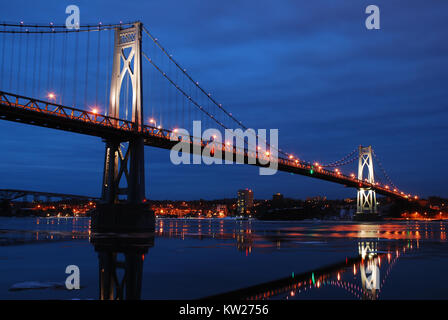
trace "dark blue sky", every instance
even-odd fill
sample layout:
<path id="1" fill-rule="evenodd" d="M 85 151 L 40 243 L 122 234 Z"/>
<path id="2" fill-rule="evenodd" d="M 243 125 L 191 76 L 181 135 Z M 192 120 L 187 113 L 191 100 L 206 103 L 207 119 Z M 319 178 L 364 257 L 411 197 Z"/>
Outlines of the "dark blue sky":
<path id="1" fill-rule="evenodd" d="M 81 9 L 81 24 L 141 20 L 162 42 L 201 84 L 212 91 L 215 97 L 248 126 L 255 128 L 278 128 L 280 132 L 280 147 L 306 160 L 327 162 L 341 158 L 360 144 L 373 146 L 393 181 L 405 191 L 423 196 L 434 195 L 447 196 L 446 179 L 448 97 L 446 87 L 448 75 L 448 55 L 446 15 L 448 8 L 446 1 L 271 1 L 182 1 L 178 0 L 148 1 L 18 1 L 3 1 L 0 5 L 0 20 L 44 23 L 65 21 L 65 6 L 76 3 Z M 15 188 L 94 195 L 100 195 L 104 150 L 104 146 L 100 139 L 8 122 L 0 122 L 1 141 L 0 188 Z M 268 198 L 277 191 L 290 197 L 303 198 L 315 195 L 325 195 L 330 198 L 354 196 L 356 191 L 338 185 L 283 173 L 272 176 L 259 176 L 257 168 L 239 165 L 223 166 L 174 166 L 169 162 L 169 151 L 146 148 L 147 196 L 153 199 L 183 199 L 235 197 L 238 189 L 245 187 L 254 189 L 256 198 Z M 368 4 L 377 4 L 381 11 L 381 30 L 366 31 L 364 10 Z"/>

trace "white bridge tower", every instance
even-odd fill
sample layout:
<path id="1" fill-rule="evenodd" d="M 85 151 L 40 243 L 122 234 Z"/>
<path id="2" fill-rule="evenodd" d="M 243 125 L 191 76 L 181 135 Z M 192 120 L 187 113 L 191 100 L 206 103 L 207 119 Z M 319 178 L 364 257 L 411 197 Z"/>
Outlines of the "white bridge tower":
<path id="1" fill-rule="evenodd" d="M 142 25 L 139 21 L 128 28 L 116 28 L 115 35 L 113 61 L 113 67 L 110 90 L 109 117 L 120 118 L 120 97 L 124 80 L 128 75 L 132 88 L 132 130 L 136 132 L 135 138 L 130 139 L 107 139 L 102 190 L 102 199 L 104 203 L 114 204 L 119 202 L 120 195 L 126 203 L 138 204 L 142 203 L 145 197 L 144 152 L 144 144 L 143 137 L 137 134 L 143 129 L 142 82 L 141 53 Z M 122 179 L 126 184 L 120 186 Z M 117 120 L 116 127 L 120 125 Z"/>
<path id="2" fill-rule="evenodd" d="M 374 189 L 362 187 L 358 189 L 357 196 L 357 209 L 356 214 L 357 216 L 369 214 L 377 216 L 377 209 L 376 194 Z M 375 183 L 374 176 L 372 150 L 371 146 L 366 147 L 360 146 L 359 147 L 358 180 L 366 181 L 373 185 Z"/>

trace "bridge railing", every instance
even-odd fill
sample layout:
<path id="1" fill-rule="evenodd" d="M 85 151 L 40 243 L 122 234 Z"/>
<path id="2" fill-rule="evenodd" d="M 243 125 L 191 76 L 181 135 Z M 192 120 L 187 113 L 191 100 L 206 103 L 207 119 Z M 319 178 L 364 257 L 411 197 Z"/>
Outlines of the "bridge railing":
<path id="1" fill-rule="evenodd" d="M 45 114 L 57 116 L 73 120 L 77 120 L 120 129 L 123 130 L 135 130 L 134 122 L 113 117 L 100 114 L 94 111 L 89 111 L 71 107 L 63 106 L 56 103 L 36 99 L 0 91 L 0 102 L 9 106 L 28 110 Z"/>

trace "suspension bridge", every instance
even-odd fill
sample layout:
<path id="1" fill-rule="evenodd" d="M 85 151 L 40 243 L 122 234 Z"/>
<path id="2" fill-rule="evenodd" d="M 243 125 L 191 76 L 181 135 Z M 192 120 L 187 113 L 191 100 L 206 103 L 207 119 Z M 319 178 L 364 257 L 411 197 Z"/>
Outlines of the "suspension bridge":
<path id="1" fill-rule="evenodd" d="M 105 157 L 101 199 L 104 204 L 141 204 L 146 200 L 145 187 L 144 147 L 148 146 L 167 149 L 171 149 L 181 141 L 189 147 L 181 149 L 191 154 L 206 154 L 210 157 L 264 167 L 276 162 L 278 170 L 328 181 L 357 189 L 357 214 L 375 215 L 377 211 L 376 194 L 408 200 L 417 200 L 417 196 L 406 193 L 395 185 L 387 174 L 371 146 L 360 146 L 340 159 L 327 164 L 322 164 L 301 159 L 254 133 L 259 141 L 263 141 L 262 147 L 253 145 L 247 135 L 234 135 L 231 141 L 217 141 L 199 136 L 180 134 L 180 129 L 192 133 L 193 121 L 200 121 L 204 128 L 217 128 L 221 132 L 233 128 L 249 131 L 247 126 L 230 112 L 207 90 L 173 57 L 141 22 L 87 25 L 81 26 L 77 29 L 68 29 L 63 25 L 45 25 L 20 23 L 0 23 L 0 119 L 15 122 L 83 134 L 102 138 L 105 143 Z M 343 173 L 341 167 L 358 163 L 358 175 Z M 381 170 L 386 182 L 380 182 L 374 172 L 374 161 Z"/>

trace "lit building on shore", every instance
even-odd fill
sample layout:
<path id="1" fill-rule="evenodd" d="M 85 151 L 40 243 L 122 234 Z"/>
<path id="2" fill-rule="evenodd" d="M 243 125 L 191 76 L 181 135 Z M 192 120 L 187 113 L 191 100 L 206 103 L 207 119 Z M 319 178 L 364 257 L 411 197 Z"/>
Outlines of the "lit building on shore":
<path id="1" fill-rule="evenodd" d="M 238 191 L 237 206 L 237 214 L 242 215 L 249 214 L 251 209 L 253 206 L 253 191 L 249 189 L 246 188 Z"/>

